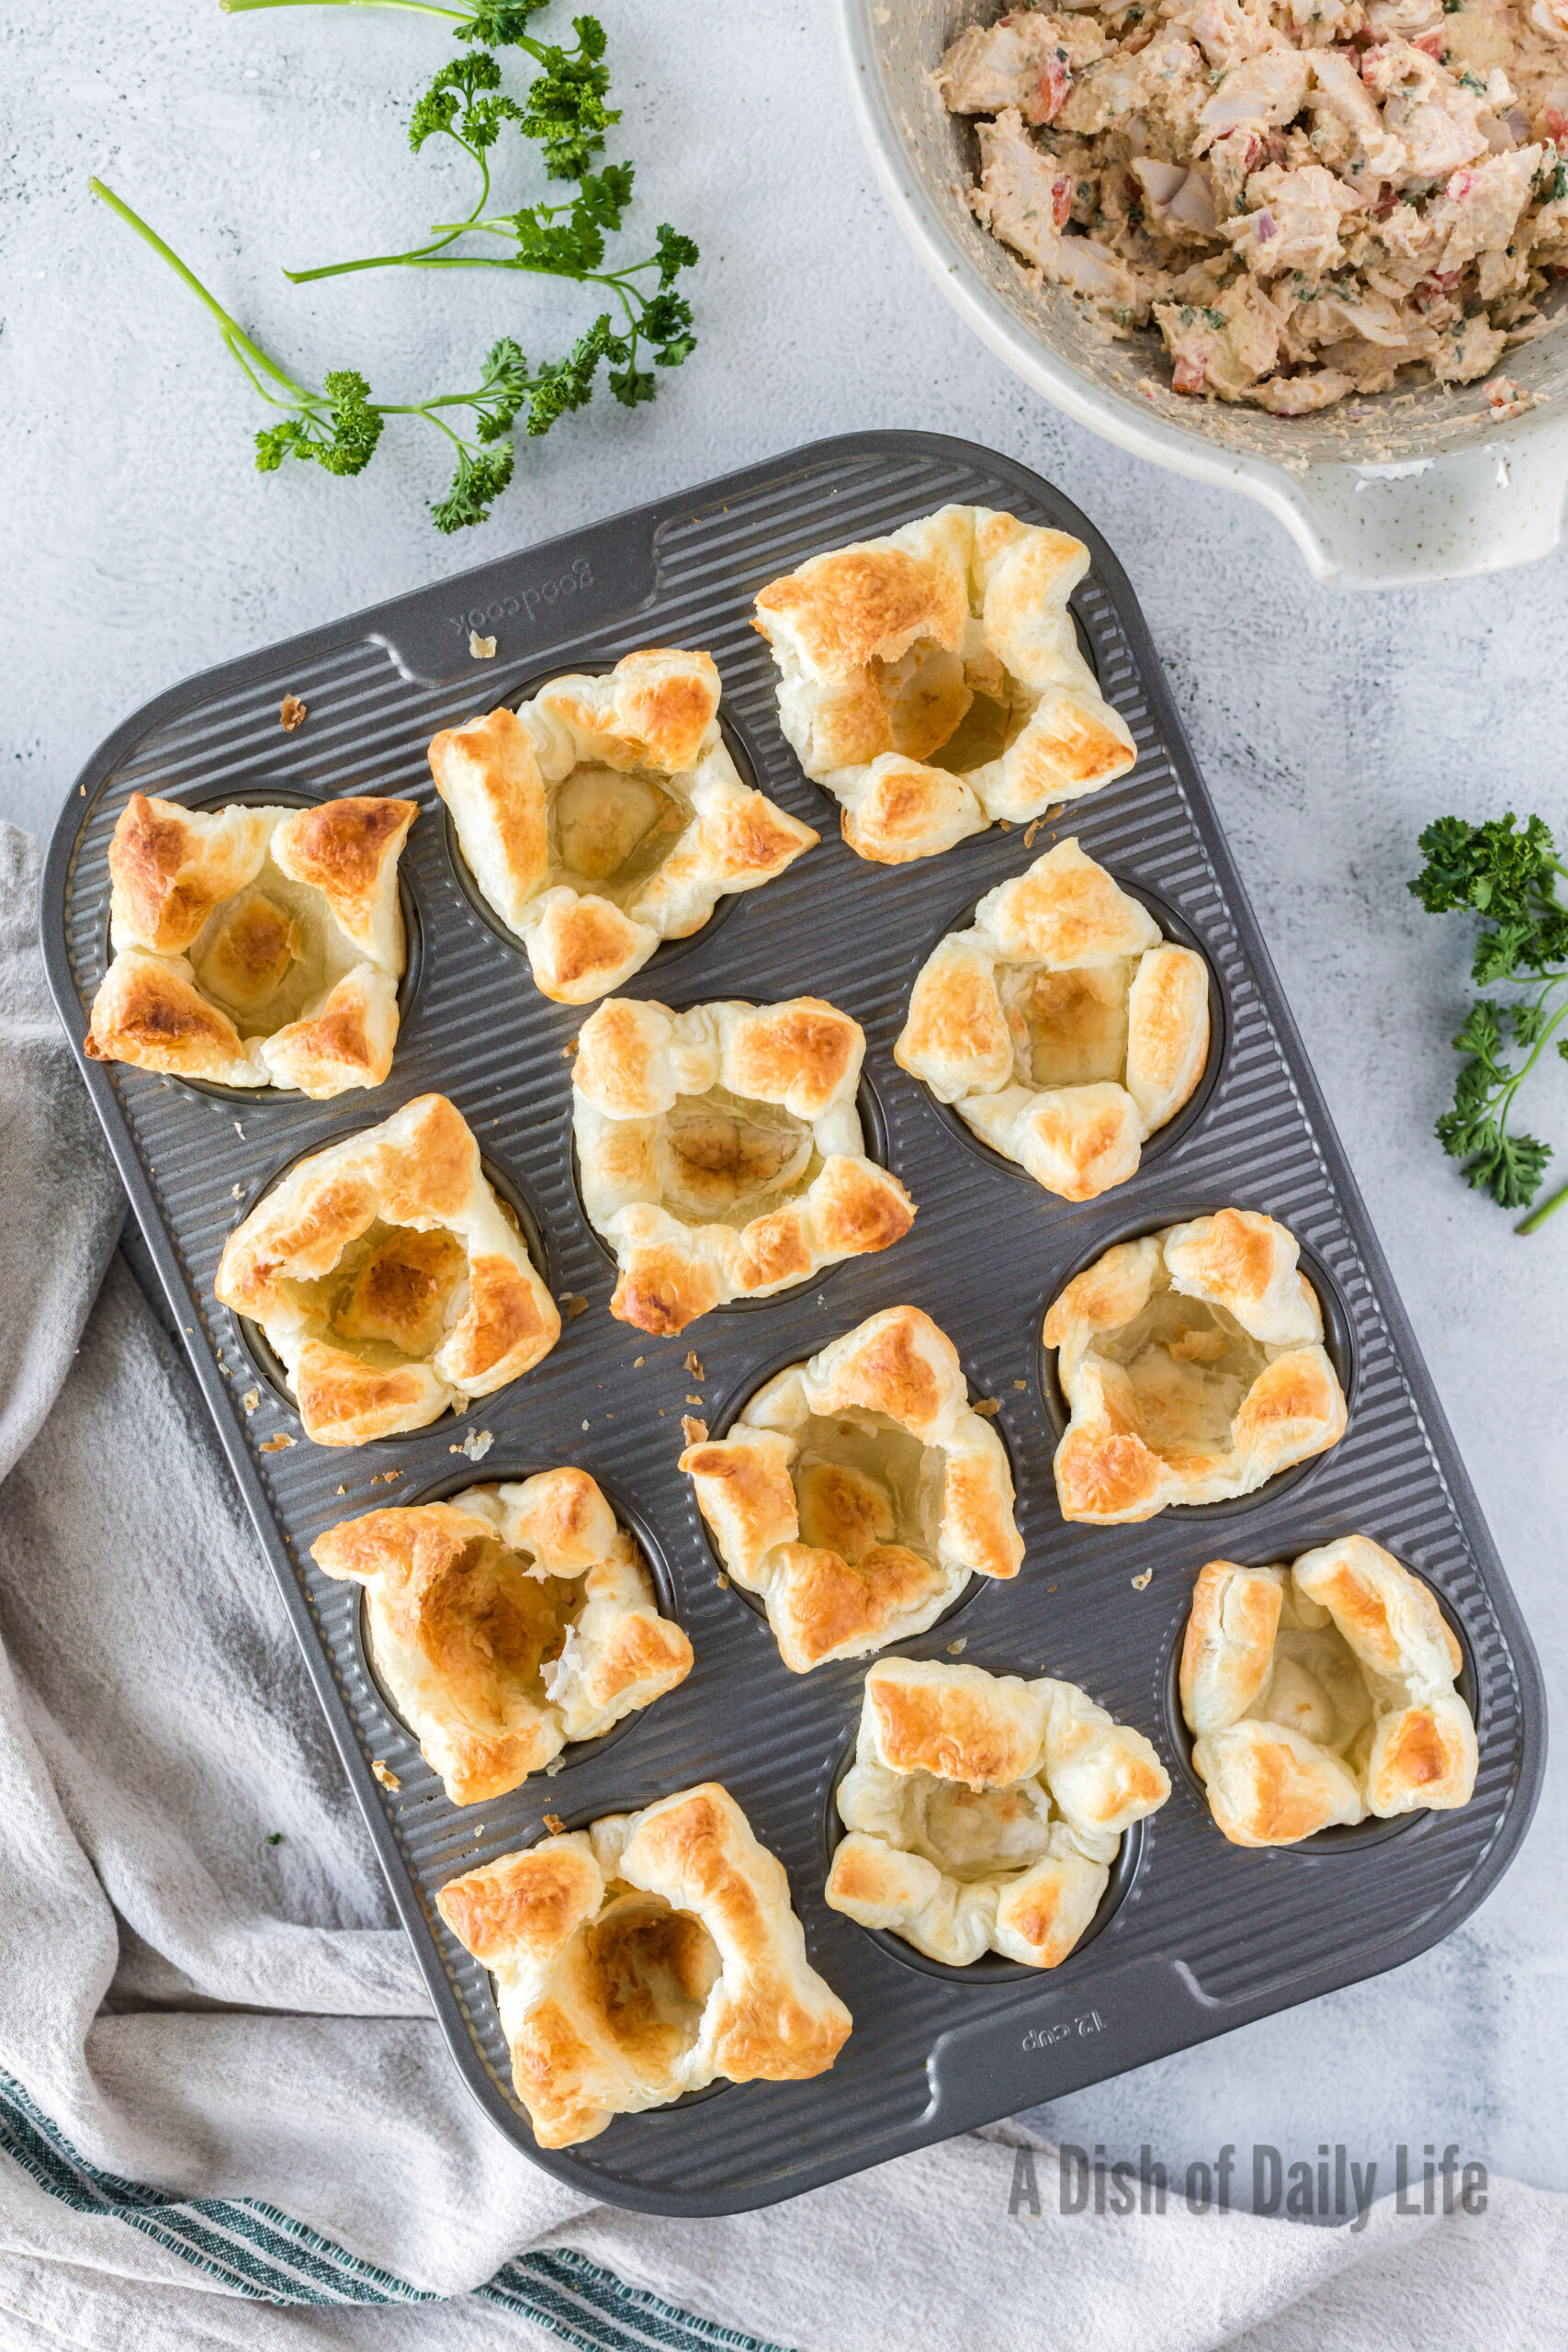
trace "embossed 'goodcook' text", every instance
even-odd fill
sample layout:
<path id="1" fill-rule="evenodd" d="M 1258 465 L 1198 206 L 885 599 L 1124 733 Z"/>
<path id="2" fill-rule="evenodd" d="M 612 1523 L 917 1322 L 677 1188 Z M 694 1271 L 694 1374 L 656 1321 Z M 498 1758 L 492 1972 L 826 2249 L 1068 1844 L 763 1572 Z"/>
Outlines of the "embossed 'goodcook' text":
<path id="1" fill-rule="evenodd" d="M 449 616 L 449 625 L 460 633 L 520 617 L 532 628 L 551 611 L 597 584 L 588 558 L 577 558 L 564 574 Z"/>

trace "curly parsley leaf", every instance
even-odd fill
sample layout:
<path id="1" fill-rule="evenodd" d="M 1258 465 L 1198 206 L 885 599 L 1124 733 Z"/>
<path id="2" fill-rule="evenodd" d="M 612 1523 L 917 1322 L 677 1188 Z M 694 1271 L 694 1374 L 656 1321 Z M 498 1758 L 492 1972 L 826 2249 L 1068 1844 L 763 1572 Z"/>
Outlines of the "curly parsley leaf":
<path id="1" fill-rule="evenodd" d="M 590 16 L 572 20 L 579 44 L 572 51 L 551 46 L 538 52 L 542 68 L 531 85 L 522 120 L 523 134 L 540 142 L 551 177 L 578 177 L 604 145 L 605 133 L 620 119 L 620 112 L 606 106 L 610 76 L 604 61 L 606 43 L 603 27 Z"/>
<path id="2" fill-rule="evenodd" d="M 1557 881 L 1566 874 L 1545 820 L 1534 814 L 1520 823 L 1511 813 L 1477 826 L 1452 816 L 1437 820 L 1419 836 L 1426 865 L 1408 888 L 1430 912 L 1472 912 L 1480 925 L 1472 965 L 1472 977 L 1482 988 L 1513 985 L 1525 992 L 1501 1004 L 1483 995 L 1474 1002 L 1452 1044 L 1466 1057 L 1455 1081 L 1452 1105 L 1435 1124 L 1444 1151 L 1463 1163 L 1466 1181 L 1508 1210 L 1529 1206 L 1540 1188 L 1552 1149 L 1537 1136 L 1509 1131 L 1516 1095 L 1568 1014 L 1568 910 L 1557 898 Z M 1566 1187 L 1518 1228 L 1531 1232 L 1568 1197 Z M 1509 1040 L 1525 1053 L 1521 1063 L 1506 1057 Z M 1561 1039 L 1556 1051 L 1568 1059 L 1568 1039 Z"/>
<path id="3" fill-rule="evenodd" d="M 432 136 L 447 134 L 474 154 L 493 145 L 503 121 L 523 122 L 523 108 L 501 89 L 501 70 L 494 57 L 483 51 L 450 63 L 439 71 L 415 106 L 410 121 L 409 144 L 417 153 Z"/>
<path id="4" fill-rule="evenodd" d="M 446 500 L 432 504 L 431 513 L 435 527 L 445 535 L 487 521 L 492 503 L 510 484 L 515 458 L 511 445 L 475 455 L 465 449 L 460 455 L 456 474 Z"/>
<path id="5" fill-rule="evenodd" d="M 455 38 L 464 41 L 478 40 L 501 46 L 520 44 L 525 39 L 527 25 L 550 5 L 550 0 L 470 0 L 471 11 L 468 20 L 455 28 Z"/>
<path id="6" fill-rule="evenodd" d="M 1475 827 L 1454 816 L 1438 820 L 1423 832 L 1418 842 L 1427 863 L 1408 888 L 1430 912 L 1469 909 L 1506 933 L 1517 964 L 1558 961 L 1568 956 L 1568 910 L 1556 899 L 1556 880 L 1568 872 L 1557 859 L 1552 835 L 1542 818 L 1533 814 L 1520 826 L 1512 813 Z"/>

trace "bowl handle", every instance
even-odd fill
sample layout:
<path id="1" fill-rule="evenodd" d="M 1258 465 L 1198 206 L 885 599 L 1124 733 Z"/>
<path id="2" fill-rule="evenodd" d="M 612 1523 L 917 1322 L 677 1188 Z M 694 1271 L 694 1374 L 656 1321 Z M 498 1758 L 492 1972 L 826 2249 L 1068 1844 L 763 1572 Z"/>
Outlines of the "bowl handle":
<path id="1" fill-rule="evenodd" d="M 1299 544 L 1316 578 L 1344 588 L 1384 588 L 1460 578 L 1540 560 L 1564 543 L 1564 488 L 1568 483 L 1568 417 L 1500 431 L 1490 440 L 1427 458 L 1393 462 L 1311 464 L 1298 472 L 1261 467 L 1244 485 L 1276 513 Z"/>

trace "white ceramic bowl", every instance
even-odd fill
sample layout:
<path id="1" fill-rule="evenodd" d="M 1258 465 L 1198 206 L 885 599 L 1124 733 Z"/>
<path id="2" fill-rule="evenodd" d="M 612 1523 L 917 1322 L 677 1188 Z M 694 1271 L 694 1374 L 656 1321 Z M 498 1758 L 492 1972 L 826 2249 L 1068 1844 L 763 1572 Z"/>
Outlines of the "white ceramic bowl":
<path id="1" fill-rule="evenodd" d="M 1019 376 L 1077 421 L 1145 459 L 1256 498 L 1285 524 L 1318 579 L 1348 587 L 1386 587 L 1502 569 L 1542 558 L 1562 543 L 1568 461 L 1568 322 L 1506 355 L 1505 370 L 1534 401 L 1525 415 L 1497 424 L 1477 385 L 1400 390 L 1298 421 L 1176 395 L 1155 333 L 1112 342 L 1059 287 L 1032 290 L 1020 266 L 976 222 L 964 198 L 975 166 L 972 132 L 945 111 L 931 73 L 963 27 L 999 13 L 998 0 L 837 0 L 850 86 L 874 167 L 910 240 L 961 316 Z"/>

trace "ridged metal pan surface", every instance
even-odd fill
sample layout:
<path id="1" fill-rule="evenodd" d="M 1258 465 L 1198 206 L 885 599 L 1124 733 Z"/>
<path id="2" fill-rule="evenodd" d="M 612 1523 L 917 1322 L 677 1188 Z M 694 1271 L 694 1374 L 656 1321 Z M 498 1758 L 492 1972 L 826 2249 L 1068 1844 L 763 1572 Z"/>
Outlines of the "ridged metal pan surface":
<path id="1" fill-rule="evenodd" d="M 422 803 L 401 868 L 417 910 L 421 960 L 388 1084 L 330 1102 L 212 1094 L 127 1068 L 82 1065 L 462 2075 L 498 2127 L 550 2170 L 597 2198 L 693 2216 L 759 2207 L 1135 2065 L 1408 1959 L 1455 1928 L 1503 1871 L 1528 1826 L 1544 1760 L 1545 1718 L 1536 1660 L 1269 961 L 1124 575 L 1087 519 L 1033 473 L 977 447 L 928 435 L 871 433 L 814 446 L 225 665 L 161 695 L 112 735 L 73 786 L 47 862 L 42 931 L 55 999 L 77 1050 L 106 957 L 108 839 L 133 788 L 197 805 L 276 786 L 299 796 L 395 791 Z M 676 1340 L 652 1340 L 609 1317 L 613 1269 L 584 1217 L 572 1179 L 569 1047 L 583 1015 L 550 1004 L 464 889 L 424 756 L 430 737 L 558 670 L 600 668 L 648 643 L 707 649 L 722 671 L 727 721 L 764 791 L 822 831 L 822 845 L 637 974 L 627 992 L 675 1003 L 821 993 L 864 1025 L 874 1127 L 920 1212 L 903 1243 L 761 1306 L 710 1315 Z M 1144 1827 L 1110 1918 L 1055 1973 L 933 1972 L 824 1906 L 833 1782 L 856 1724 L 863 1661 L 790 1676 L 761 1616 L 724 1587 L 677 1461 L 683 1412 L 721 1429 L 767 1370 L 803 1357 L 877 1308 L 910 1300 L 953 1336 L 976 1396 L 998 1398 L 1028 1555 L 1016 1580 L 982 1589 L 906 1653 L 1071 1679 L 1155 1740 L 1172 1772 L 1172 1798 Z M 1000 828 L 903 869 L 865 865 L 841 844 L 835 803 L 805 778 L 775 722 L 772 655 L 750 625 L 754 591 L 811 553 L 893 528 L 950 501 L 995 506 L 1082 537 L 1093 560 L 1074 605 L 1105 693 L 1132 728 L 1140 755 L 1127 776 L 1025 835 Z M 537 1837 L 547 1810 L 572 1826 L 711 1777 L 727 1784 L 787 1870 L 813 1962 L 850 2006 L 855 2028 L 832 2073 L 807 2084 L 737 2086 L 613 2126 L 576 2151 L 538 2152 L 513 2091 L 489 1978 L 442 1927 L 432 1897 L 447 1878 Z M 452 1807 L 367 1670 L 356 1592 L 318 1574 L 308 1547 L 334 1521 L 468 1476 L 463 1430 L 494 1433 L 474 1479 L 581 1463 L 645 1534 L 696 1652 L 690 1679 L 611 1738 L 494 1804 Z M 451 1095 L 542 1237 L 551 1290 L 585 1302 L 544 1364 L 466 1417 L 354 1452 L 316 1449 L 256 1369 L 211 1287 L 224 1238 L 277 1170 L 432 1088 Z M 1218 985 L 1221 1048 L 1202 1101 L 1124 1186 L 1082 1207 L 1060 1203 L 969 1140 L 891 1059 L 914 972 L 980 894 L 1067 833 L 1204 950 Z M 1472 1803 L 1352 1838 L 1259 1854 L 1227 1846 L 1206 1815 L 1173 1713 L 1171 1665 L 1196 1570 L 1211 1555 L 1273 1562 L 1353 1530 L 1372 1535 L 1434 1585 L 1466 1648 L 1482 1758 Z M 1109 1531 L 1064 1523 L 1051 1477 L 1055 1408 L 1039 1343 L 1042 1314 L 1066 1277 L 1112 1240 L 1227 1203 L 1268 1212 L 1296 1233 L 1325 1300 L 1351 1408 L 1340 1446 L 1244 1502 Z M 310 706 L 298 734 L 277 724 L 285 692 Z M 493 662 L 469 657 L 470 627 L 499 639 Z"/>

